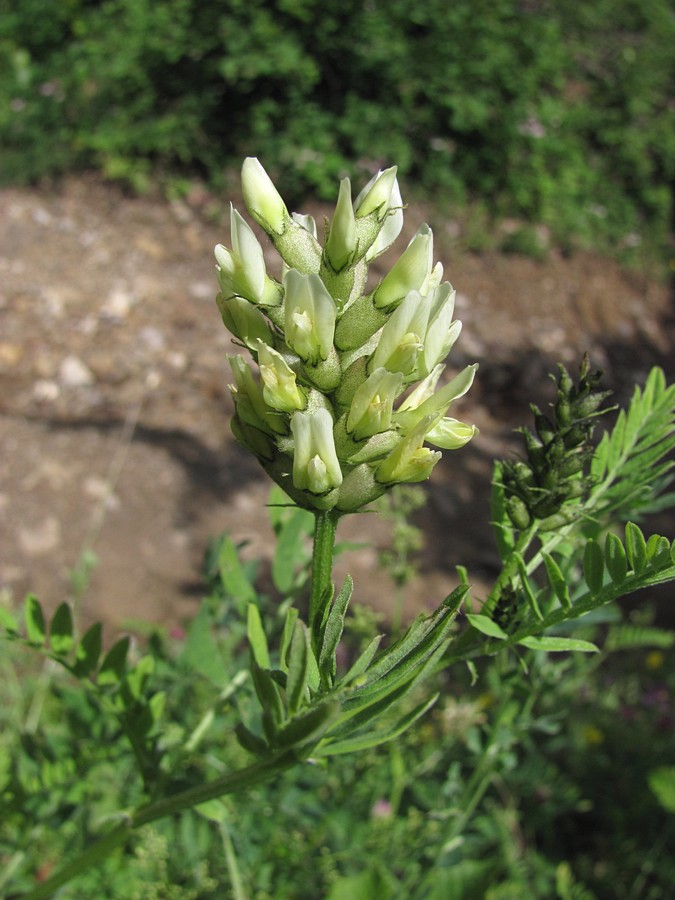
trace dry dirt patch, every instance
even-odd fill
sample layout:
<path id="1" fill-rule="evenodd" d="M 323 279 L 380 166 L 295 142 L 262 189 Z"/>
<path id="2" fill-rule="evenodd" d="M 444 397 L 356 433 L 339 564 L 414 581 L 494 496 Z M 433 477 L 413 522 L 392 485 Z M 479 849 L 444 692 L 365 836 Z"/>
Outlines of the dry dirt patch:
<path id="1" fill-rule="evenodd" d="M 226 228 L 205 219 L 199 205 L 130 197 L 94 178 L 70 178 L 56 190 L 8 189 L 0 192 L 0 529 L 0 584 L 19 597 L 30 588 L 52 608 L 69 593 L 68 575 L 86 549 L 95 551 L 99 561 L 84 601 L 85 614 L 119 624 L 130 617 L 176 623 L 195 610 L 200 594 L 200 564 L 208 538 L 224 530 L 248 544 L 247 553 L 269 558 L 272 542 L 264 511 L 268 483 L 253 461 L 234 444 L 228 428 L 231 409 L 225 353 L 233 349 L 214 306 L 213 244 L 228 239 Z M 455 563 L 473 564 L 478 578 L 489 575 L 495 562 L 485 525 L 491 460 L 511 442 L 511 427 L 527 416 L 526 401 L 547 389 L 546 373 L 558 358 L 573 366 L 586 349 L 623 396 L 656 360 L 674 369 L 668 290 L 648 278 L 623 271 L 615 263 L 584 254 L 568 259 L 553 255 L 546 263 L 495 254 L 457 256 L 443 234 L 437 234 L 437 252 L 458 292 L 457 309 L 465 329 L 449 364 L 454 368 L 476 360 L 482 364 L 478 384 L 456 412 L 482 429 L 473 449 L 444 459 L 429 487 L 430 504 L 420 518 L 426 530 L 425 576 L 411 593 L 411 605 L 435 602 L 452 584 Z M 391 584 L 375 567 L 375 552 L 362 549 L 340 564 L 356 574 L 358 598 L 387 609 Z M 341 536 L 386 542 L 387 526 L 372 516 L 346 518 Z M 424 216 L 411 208 L 399 252 Z"/>

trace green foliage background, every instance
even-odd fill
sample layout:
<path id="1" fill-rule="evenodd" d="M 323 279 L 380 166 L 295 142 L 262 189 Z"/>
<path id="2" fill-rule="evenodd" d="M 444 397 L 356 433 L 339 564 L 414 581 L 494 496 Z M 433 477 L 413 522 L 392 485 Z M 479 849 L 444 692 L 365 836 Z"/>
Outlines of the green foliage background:
<path id="1" fill-rule="evenodd" d="M 640 239 L 665 244 L 672 224 L 675 169 L 675 54 L 675 10 L 670 0 L 599 0 L 593 4 L 558 0 L 432 0 L 414 5 L 406 0 L 220 0 L 206 4 L 197 0 L 69 0 L 49 5 L 40 0 L 0 1 L 0 182 L 23 183 L 83 166 L 94 166 L 141 189 L 158 175 L 196 174 L 221 187 L 227 171 L 245 155 L 257 155 L 298 201 L 306 191 L 332 199 L 336 175 L 370 173 L 376 167 L 396 162 L 408 180 L 457 204 L 478 197 L 500 214 L 520 216 L 548 224 L 557 240 L 622 248 Z"/>

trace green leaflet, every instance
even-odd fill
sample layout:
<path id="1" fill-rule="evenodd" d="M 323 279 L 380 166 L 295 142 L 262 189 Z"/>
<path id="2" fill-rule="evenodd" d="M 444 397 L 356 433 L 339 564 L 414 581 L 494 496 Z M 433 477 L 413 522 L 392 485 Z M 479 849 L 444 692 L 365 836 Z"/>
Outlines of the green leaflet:
<path id="1" fill-rule="evenodd" d="M 537 620 L 543 621 L 543 617 L 531 583 L 523 556 L 519 553 L 514 553 L 515 558 L 521 580 L 521 584 L 527 600 Z"/>
<path id="2" fill-rule="evenodd" d="M 390 727 L 350 738 L 341 741 L 327 742 L 317 749 L 317 756 L 329 756 L 353 752 L 357 752 L 375 747 L 387 742 L 399 736 L 427 712 L 437 701 L 440 694 L 436 693 L 416 706 L 408 713 L 400 718 Z"/>
<path id="3" fill-rule="evenodd" d="M 602 550 L 597 541 L 592 539 L 587 542 L 584 552 L 583 570 L 584 578 L 588 587 L 592 594 L 597 594 L 602 590 L 604 578 L 604 560 Z"/>
<path id="4" fill-rule="evenodd" d="M 400 673 L 394 673 L 385 681 L 378 683 L 379 691 L 371 691 L 355 698 L 349 698 L 362 701 L 351 706 L 343 702 L 342 714 L 339 722 L 331 733 L 331 738 L 345 738 L 364 728 L 396 704 L 418 684 L 434 671 L 446 651 L 448 642 L 444 640 L 413 670 L 408 669 Z"/>
<path id="5" fill-rule="evenodd" d="M 26 598 L 25 605 L 25 620 L 27 639 L 32 643 L 38 645 L 43 645 L 45 641 L 46 633 L 45 619 L 41 604 L 35 596 L 31 594 Z"/>
<path id="6" fill-rule="evenodd" d="M 533 650 L 540 650 L 548 652 L 599 652 L 597 647 L 592 643 L 584 640 L 561 637 L 552 637 L 546 636 L 536 637 L 532 636 L 521 639 L 518 643 L 521 645 Z"/>
<path id="7" fill-rule="evenodd" d="M 469 589 L 467 585 L 459 585 L 436 611 L 428 616 L 421 615 L 414 621 L 406 632 L 392 647 L 385 651 L 375 664 L 367 671 L 368 683 L 372 683 L 388 672 L 423 642 L 426 637 L 431 634 L 442 625 L 451 625 Z"/>
<path id="8" fill-rule="evenodd" d="M 605 435 L 596 449 L 591 464 L 591 476 L 594 484 L 589 503 L 595 514 L 615 521 L 631 516 L 642 515 L 658 506 L 659 496 L 672 478 L 669 472 L 674 463 L 666 458 L 675 445 L 675 385 L 667 386 L 663 371 L 655 367 L 649 374 L 643 390 L 636 386 L 628 409 L 620 412 L 612 432 Z"/>
<path id="9" fill-rule="evenodd" d="M 616 585 L 620 585 L 625 581 L 628 570 L 628 565 L 626 553 L 622 543 L 618 536 L 613 533 L 608 533 L 605 544 L 605 564 L 612 580 Z"/>
<path id="10" fill-rule="evenodd" d="M 270 669 L 270 664 L 269 649 L 260 614 L 258 607 L 253 603 L 249 603 L 247 615 L 247 634 L 253 657 L 258 667 L 265 669 Z"/>
<path id="11" fill-rule="evenodd" d="M 650 788 L 657 798 L 662 807 L 670 813 L 675 813 L 675 766 L 664 766 L 653 770 L 649 774 L 648 780 Z"/>
<path id="12" fill-rule="evenodd" d="M 663 649 L 667 649 L 675 645 L 675 632 L 655 627 L 621 624 L 611 628 L 604 645 L 607 651 L 611 651 L 650 647 L 655 647 Z"/>
<path id="13" fill-rule="evenodd" d="M 353 682 L 363 677 L 375 655 L 384 635 L 376 635 L 369 643 L 345 675 L 340 681 L 340 686 L 344 687 Z"/>
<path id="14" fill-rule="evenodd" d="M 102 627 L 101 623 L 95 623 L 85 633 L 76 651 L 76 661 L 72 668 L 73 673 L 80 678 L 88 677 L 97 667 L 102 647 Z"/>
<path id="15" fill-rule="evenodd" d="M 297 609 L 293 607 L 289 607 L 286 613 L 282 635 L 280 653 L 280 667 L 282 671 L 287 672 L 289 658 L 290 646 L 294 631 L 296 622 L 298 619 L 299 613 Z"/>
<path id="16" fill-rule="evenodd" d="M 466 617 L 472 626 L 483 634 L 489 637 L 504 640 L 508 640 L 508 634 L 495 622 L 486 615 L 478 614 L 467 614 Z"/>
<path id="17" fill-rule="evenodd" d="M 53 651 L 59 655 L 67 655 L 72 648 L 74 642 L 73 635 L 74 629 L 71 609 L 69 603 L 63 602 L 57 609 L 50 624 L 50 644 Z"/>
<path id="18" fill-rule="evenodd" d="M 0 604 L 0 627 L 6 631 L 9 638 L 17 635 L 19 628 L 17 620 L 11 612 L 4 606 Z"/>
<path id="19" fill-rule="evenodd" d="M 506 510 L 506 497 L 502 474 L 503 472 L 501 463 L 497 462 L 494 466 L 491 497 L 491 522 L 500 557 L 504 561 L 515 547 L 515 540 L 512 526 Z"/>
<path id="20" fill-rule="evenodd" d="M 634 523 L 630 522 L 626 524 L 625 533 L 625 541 L 627 556 L 633 570 L 637 574 L 641 574 L 646 567 L 648 562 L 647 545 L 644 537 L 640 529 Z"/>
<path id="21" fill-rule="evenodd" d="M 235 600 L 238 609 L 243 612 L 247 603 L 256 602 L 256 592 L 245 572 L 238 555 L 237 549 L 230 537 L 226 535 L 223 540 L 220 550 L 218 560 L 221 581 L 225 592 Z"/>
<path id="22" fill-rule="evenodd" d="M 294 585 L 298 571 L 307 562 L 308 552 L 303 542 L 303 537 L 308 533 L 308 519 L 311 527 L 311 513 L 299 508 L 295 508 L 280 528 L 272 564 L 272 577 L 276 588 L 283 594 L 290 592 Z"/>
<path id="23" fill-rule="evenodd" d="M 127 655 L 130 645 L 130 638 L 126 636 L 116 641 L 105 656 L 99 670 L 97 677 L 97 684 L 101 686 L 109 684 L 113 684 L 121 682 L 125 676 L 127 663 Z"/>
<path id="24" fill-rule="evenodd" d="M 273 742 L 274 746 L 279 748 L 302 747 L 308 744 L 315 744 L 338 718 L 340 714 L 340 706 L 337 701 L 327 700 L 297 714 L 286 722 L 278 729 Z"/>
<path id="25" fill-rule="evenodd" d="M 353 583 L 351 576 L 347 575 L 342 588 L 332 604 L 328 616 L 324 630 L 322 643 L 318 661 L 321 680 L 327 687 L 332 686 L 336 673 L 336 665 L 335 654 L 341 638 L 348 606 L 353 590 Z"/>
<path id="26" fill-rule="evenodd" d="M 296 622 L 290 646 L 286 692 L 286 700 L 288 712 L 292 716 L 303 706 L 309 696 L 308 686 L 309 676 L 309 657 L 312 653 L 310 645 L 310 638 L 308 630 L 302 620 Z"/>
<path id="27" fill-rule="evenodd" d="M 219 687 L 225 687 L 229 678 L 227 668 L 221 656 L 219 648 L 213 633 L 211 617 L 205 604 L 190 623 L 182 655 L 184 661 L 194 670 Z"/>
<path id="28" fill-rule="evenodd" d="M 542 555 L 550 584 L 554 592 L 562 607 L 567 610 L 571 608 L 570 596 L 566 578 L 553 558 L 550 554 L 544 552 Z"/>

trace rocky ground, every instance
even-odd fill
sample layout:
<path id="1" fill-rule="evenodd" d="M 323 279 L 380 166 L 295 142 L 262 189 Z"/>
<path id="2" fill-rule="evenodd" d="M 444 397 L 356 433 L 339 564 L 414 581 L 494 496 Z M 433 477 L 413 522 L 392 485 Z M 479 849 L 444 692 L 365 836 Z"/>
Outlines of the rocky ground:
<path id="1" fill-rule="evenodd" d="M 0 200 L 0 585 L 16 599 L 32 589 L 52 608 L 72 591 L 71 573 L 91 551 L 98 559 L 82 601 L 85 618 L 101 617 L 117 627 L 132 618 L 178 624 L 196 609 L 202 589 L 200 567 L 207 539 L 225 530 L 246 546 L 245 554 L 270 559 L 271 536 L 263 509 L 269 486 L 258 467 L 232 440 L 229 427 L 231 409 L 225 353 L 232 347 L 213 303 L 215 288 L 212 247 L 228 240 L 226 206 L 198 191 L 180 203 L 130 197 L 94 178 L 81 175 L 53 189 L 3 189 Z M 444 456 L 428 487 L 429 503 L 418 519 L 426 534 L 422 576 L 410 592 L 409 607 L 434 603 L 453 582 L 456 563 L 467 563 L 478 583 L 488 578 L 495 561 L 487 525 L 491 460 L 513 445 L 512 426 L 528 420 L 527 401 L 550 390 L 547 375 L 559 358 L 573 368 L 587 349 L 622 400 L 656 361 L 674 373 L 671 296 L 666 285 L 585 253 L 566 258 L 552 253 L 545 262 L 494 253 L 462 253 L 462 222 L 440 226 L 432 218 L 439 256 L 458 292 L 457 310 L 465 329 L 450 362 L 453 368 L 480 361 L 479 381 L 455 412 L 480 426 L 481 434 L 469 450 Z M 357 598 L 388 610 L 392 588 L 386 574 L 377 570 L 374 549 L 349 553 L 340 564 L 356 574 Z M 343 519 L 341 537 L 386 545 L 389 526 L 374 515 Z M 426 210 L 410 208 L 399 250 L 425 217 Z"/>

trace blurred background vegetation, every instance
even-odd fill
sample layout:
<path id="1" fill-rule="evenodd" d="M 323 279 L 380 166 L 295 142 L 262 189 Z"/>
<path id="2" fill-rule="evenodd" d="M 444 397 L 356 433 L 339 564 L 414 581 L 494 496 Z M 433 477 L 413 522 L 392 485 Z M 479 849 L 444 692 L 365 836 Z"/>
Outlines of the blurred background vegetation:
<path id="1" fill-rule="evenodd" d="M 64 0 L 54 5 L 40 0 L 0 1 L 0 182 L 25 183 L 90 166 L 141 191 L 159 182 L 176 191 L 196 177 L 221 190 L 244 155 L 258 155 L 295 204 L 307 194 L 333 200 L 336 175 L 364 176 L 395 161 L 408 182 L 455 205 L 476 201 L 496 216 L 510 216 L 545 224 L 560 247 L 594 247 L 629 256 L 636 246 L 649 247 L 666 261 L 672 229 L 675 170 L 675 11 L 672 0 L 489 0 L 425 0 L 424 4 L 401 0 L 215 0 Z"/>

